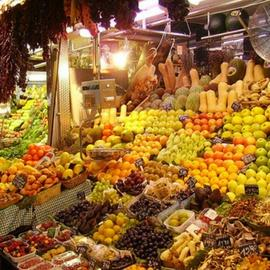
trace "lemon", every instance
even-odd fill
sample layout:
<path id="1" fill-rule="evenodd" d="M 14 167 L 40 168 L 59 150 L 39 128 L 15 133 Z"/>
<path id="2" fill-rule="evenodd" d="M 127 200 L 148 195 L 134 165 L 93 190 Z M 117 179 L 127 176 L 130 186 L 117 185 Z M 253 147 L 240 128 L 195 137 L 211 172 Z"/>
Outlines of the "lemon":
<path id="1" fill-rule="evenodd" d="M 215 184 L 211 186 L 212 191 L 216 189 L 219 189 L 219 186 L 216 184 Z"/>
<path id="2" fill-rule="evenodd" d="M 114 222 L 116 221 L 116 215 L 114 214 L 110 214 L 109 217 L 110 220 Z"/>
<path id="3" fill-rule="evenodd" d="M 102 225 L 98 228 L 98 232 L 101 234 L 104 234 L 105 228 L 105 227 L 106 226 Z"/>
<path id="4" fill-rule="evenodd" d="M 103 242 L 104 242 L 105 237 L 104 236 L 104 235 L 99 234 L 98 237 L 98 241 Z"/>
<path id="5" fill-rule="evenodd" d="M 121 231 L 121 227 L 118 225 L 114 225 L 113 228 L 114 231 L 117 232 Z"/>
<path id="6" fill-rule="evenodd" d="M 115 225 L 114 224 L 112 220 L 106 220 L 104 223 L 104 227 L 107 228 L 111 228 Z"/>
<path id="7" fill-rule="evenodd" d="M 100 233 L 99 232 L 95 232 L 93 235 L 93 239 L 96 241 L 100 240 L 99 239 Z"/>
<path id="8" fill-rule="evenodd" d="M 112 238 L 108 237 L 106 238 L 105 238 L 103 242 L 108 245 L 111 245 L 112 243 Z"/>
<path id="9" fill-rule="evenodd" d="M 114 236 L 115 235 L 115 231 L 114 230 L 110 228 L 106 228 L 104 231 L 104 236 L 109 238 Z"/>

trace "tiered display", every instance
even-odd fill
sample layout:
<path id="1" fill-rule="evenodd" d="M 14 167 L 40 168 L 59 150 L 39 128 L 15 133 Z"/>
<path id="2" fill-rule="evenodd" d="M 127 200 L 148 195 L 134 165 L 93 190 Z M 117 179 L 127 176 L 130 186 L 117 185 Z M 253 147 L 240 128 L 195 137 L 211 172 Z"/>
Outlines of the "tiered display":
<path id="1" fill-rule="evenodd" d="M 268 137 L 270 133 L 270 113 L 265 100 L 250 102 L 246 99 L 253 95 L 256 87 L 256 96 L 267 96 L 270 85 L 262 68 L 250 61 L 246 65 L 243 61 L 236 59 L 221 65 L 221 74 L 212 80 L 207 76 L 200 77 L 195 68 L 190 71 L 190 86 L 179 79 L 177 88 L 155 90 L 141 108 L 126 115 L 124 104 L 119 117 L 114 116 L 95 122 L 95 127 L 82 129 L 84 153 L 71 154 L 67 152 L 59 152 L 47 146 L 30 145 L 21 155 L 22 159 L 10 160 L 1 159 L 0 207 L 4 208 L 24 198 L 36 196 L 36 203 L 41 192 L 50 193 L 52 188 L 58 185 L 70 189 L 79 185 L 89 178 L 94 186 L 90 194 L 78 194 L 78 202 L 65 209 L 61 209 L 45 222 L 17 237 L 4 235 L 0 238 L 2 254 L 18 264 L 19 269 L 90 269 L 98 268 L 105 269 L 217 269 L 269 269 L 270 225 L 269 203 L 270 189 L 270 143 Z M 70 136 L 71 142 L 78 140 L 78 130 L 73 129 Z"/>

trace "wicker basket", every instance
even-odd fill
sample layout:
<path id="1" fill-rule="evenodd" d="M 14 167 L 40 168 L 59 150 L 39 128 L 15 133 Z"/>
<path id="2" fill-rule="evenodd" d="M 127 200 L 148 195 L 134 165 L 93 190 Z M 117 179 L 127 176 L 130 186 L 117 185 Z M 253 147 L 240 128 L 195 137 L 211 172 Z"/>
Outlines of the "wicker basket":
<path id="1" fill-rule="evenodd" d="M 7 202 L 3 203 L 0 204 L 0 210 L 1 210 L 8 207 L 13 205 L 19 202 L 23 197 L 24 196 L 19 195 L 15 197 L 13 197 L 15 198 Z"/>
<path id="2" fill-rule="evenodd" d="M 61 192 L 61 183 L 57 183 L 59 184 L 54 185 L 51 187 L 47 189 L 43 190 L 37 194 L 36 199 L 34 205 L 40 205 L 59 195 Z"/>
<path id="3" fill-rule="evenodd" d="M 77 176 L 72 178 L 69 180 L 62 181 L 63 186 L 68 189 L 71 189 L 81 184 L 86 181 L 86 180 L 88 176 L 88 172 L 86 171 Z"/>

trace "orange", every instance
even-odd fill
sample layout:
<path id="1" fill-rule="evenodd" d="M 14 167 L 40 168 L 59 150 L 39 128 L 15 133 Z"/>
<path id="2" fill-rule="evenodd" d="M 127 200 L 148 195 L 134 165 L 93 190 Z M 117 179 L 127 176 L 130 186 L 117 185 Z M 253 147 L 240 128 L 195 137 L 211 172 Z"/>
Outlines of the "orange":
<path id="1" fill-rule="evenodd" d="M 112 174 L 118 176 L 121 174 L 121 170 L 119 169 L 114 169 L 113 171 L 112 169 Z"/>
<path id="2" fill-rule="evenodd" d="M 211 185 L 218 184 L 219 180 L 219 178 L 217 177 L 214 177 L 210 178 L 210 183 Z"/>
<path id="3" fill-rule="evenodd" d="M 217 159 L 214 161 L 215 163 L 218 167 L 222 167 L 223 165 L 223 160 L 219 159 Z"/>
<path id="4" fill-rule="evenodd" d="M 236 180 L 236 179 L 238 175 L 237 173 L 232 173 L 230 174 L 229 175 L 228 180 Z"/>
<path id="5" fill-rule="evenodd" d="M 217 173 L 220 174 L 223 172 L 227 171 L 226 170 L 224 167 L 218 167 L 217 169 Z"/>
<path id="6" fill-rule="evenodd" d="M 224 148 L 225 147 L 221 144 L 215 144 L 217 145 L 213 145 L 212 149 L 214 150 L 212 151 L 218 152 L 216 151 L 222 152 Z"/>
<path id="7" fill-rule="evenodd" d="M 226 153 L 233 152 L 234 150 L 234 146 L 232 145 L 228 145 L 225 147 L 224 148 L 223 152 Z"/>
<path id="8" fill-rule="evenodd" d="M 230 160 L 225 160 L 224 162 L 224 166 L 226 169 L 231 165 L 235 164 L 233 160 L 229 159 Z"/>
<path id="9" fill-rule="evenodd" d="M 217 152 L 214 152 L 213 158 L 215 159 L 219 159 L 222 160 L 224 155 L 223 152 L 219 151 L 215 151 Z"/>
<path id="10" fill-rule="evenodd" d="M 201 126 L 199 125 L 194 125 L 193 130 L 197 131 L 201 131 Z"/>
<path id="11" fill-rule="evenodd" d="M 216 164 L 213 163 L 209 165 L 209 170 L 214 171 L 216 171 L 218 167 Z"/>
<path id="12" fill-rule="evenodd" d="M 212 178 L 217 176 L 216 172 L 214 171 L 210 171 L 208 175 L 209 178 Z"/>
<path id="13" fill-rule="evenodd" d="M 231 152 L 227 152 L 226 154 L 225 152 L 223 159 L 227 160 L 231 160 L 233 158 L 233 154 Z"/>
<path id="14" fill-rule="evenodd" d="M 255 153 L 257 148 L 256 147 L 255 145 L 249 145 L 244 149 L 244 153 L 245 155 L 248 154 L 254 154 Z"/>
<path id="15" fill-rule="evenodd" d="M 235 161 L 240 160 L 242 159 L 243 155 L 242 153 L 235 153 L 233 156 L 233 160 Z"/>
<path id="16" fill-rule="evenodd" d="M 238 168 L 238 169 L 242 169 L 245 165 L 246 164 L 242 161 L 236 161 L 235 164 Z"/>
<path id="17" fill-rule="evenodd" d="M 209 151 L 206 151 L 204 154 L 204 158 L 207 159 L 209 158 L 213 158 L 214 153 Z"/>
<path id="18" fill-rule="evenodd" d="M 228 180 L 226 179 L 221 179 L 219 182 L 219 186 L 222 187 L 227 187 L 228 183 Z"/>
<path id="19" fill-rule="evenodd" d="M 207 169 L 207 164 L 205 162 L 201 162 L 199 166 L 199 168 L 200 170 Z"/>
<path id="20" fill-rule="evenodd" d="M 192 171 L 192 174 L 195 176 L 200 175 L 201 171 L 200 173 L 200 170 L 196 169 Z"/>
<path id="21" fill-rule="evenodd" d="M 202 177 L 203 176 L 207 176 L 209 172 L 207 169 L 203 169 L 201 172 Z"/>
<path id="22" fill-rule="evenodd" d="M 212 158 L 209 158 L 205 159 L 205 161 L 208 165 L 213 163 L 214 161 L 214 159 Z"/>
<path id="23" fill-rule="evenodd" d="M 226 171 L 224 172 L 222 172 L 219 176 L 220 179 L 227 179 L 229 177 L 229 173 Z"/>
<path id="24" fill-rule="evenodd" d="M 186 124 L 185 127 L 186 131 L 188 129 L 192 129 L 193 127 L 193 123 L 190 122 Z"/>

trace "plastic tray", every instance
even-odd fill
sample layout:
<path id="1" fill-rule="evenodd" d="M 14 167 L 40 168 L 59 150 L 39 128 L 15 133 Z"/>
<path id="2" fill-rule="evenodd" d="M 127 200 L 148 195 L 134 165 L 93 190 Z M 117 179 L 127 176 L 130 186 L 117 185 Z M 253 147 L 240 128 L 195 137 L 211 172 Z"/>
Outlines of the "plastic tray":
<path id="1" fill-rule="evenodd" d="M 164 225 L 169 229 L 178 233 L 180 233 L 184 231 L 187 227 L 195 221 L 195 213 L 189 210 L 184 209 L 181 209 L 174 211 L 171 215 L 170 214 L 164 222 Z M 184 223 L 179 226 L 175 227 L 168 224 L 168 222 L 172 215 L 176 214 L 174 213 L 187 213 L 189 217 Z"/>
<path id="2" fill-rule="evenodd" d="M 57 269 L 54 265 L 48 262 L 43 262 L 29 269 L 30 270 L 46 270 L 55 269 L 53 270 Z"/>
<path id="3" fill-rule="evenodd" d="M 9 257 L 12 261 L 19 264 L 20 263 L 33 257 L 36 255 L 36 251 L 35 251 L 24 256 L 18 257 L 14 257 L 12 256 L 8 253 L 4 251 L 5 255 Z"/>
<path id="4" fill-rule="evenodd" d="M 19 270 L 26 270 L 36 266 L 42 262 L 44 262 L 42 258 L 38 256 L 35 256 L 30 259 L 24 261 L 17 266 Z M 36 263 L 30 267 L 26 264 L 30 263 L 34 263 L 32 262 Z"/>
<path id="5" fill-rule="evenodd" d="M 68 261 L 74 259 L 78 257 L 78 256 L 75 252 L 71 251 L 68 251 L 63 253 L 59 255 L 58 255 L 53 258 L 52 263 L 55 265 L 59 265 L 59 266 Z"/>

